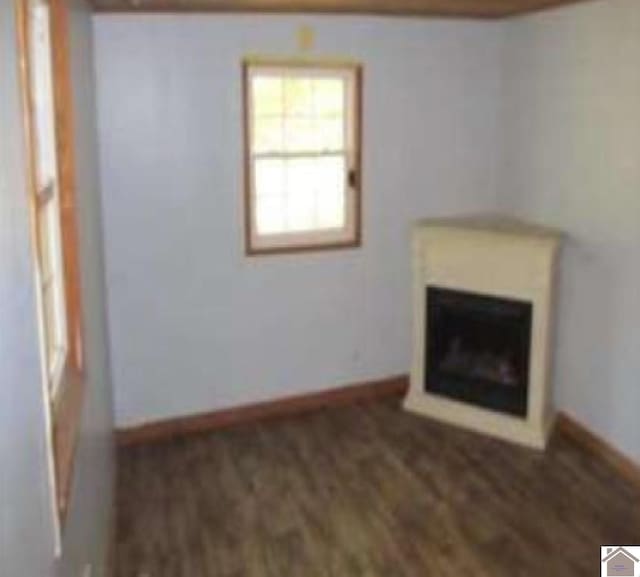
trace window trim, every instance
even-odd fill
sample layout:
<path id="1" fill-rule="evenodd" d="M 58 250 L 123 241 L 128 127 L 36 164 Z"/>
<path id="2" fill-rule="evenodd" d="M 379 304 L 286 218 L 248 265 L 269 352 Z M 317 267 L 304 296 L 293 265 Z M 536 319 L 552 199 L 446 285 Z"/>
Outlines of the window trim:
<path id="1" fill-rule="evenodd" d="M 69 36 L 69 9 L 65 0 L 42 0 L 48 5 L 51 31 L 52 72 L 55 144 L 64 294 L 66 305 L 67 344 L 64 362 L 58 369 L 60 382 L 54 391 L 50 385 L 51 378 L 46 369 L 46 355 L 42 351 L 43 367 L 43 383 L 49 450 L 52 467 L 51 482 L 54 499 L 56 538 L 56 551 L 60 553 L 60 531 L 65 522 L 71 493 L 75 458 L 84 398 L 86 375 L 80 277 L 76 192 L 76 173 L 73 93 L 72 89 Z M 31 240 L 35 274 L 39 277 L 40 264 L 39 243 L 39 203 L 37 151 L 31 70 L 31 57 L 29 0 L 16 0 L 19 65 L 23 110 Z M 42 323 L 42 299 L 38 288 L 38 313 Z M 40 342 L 42 347 L 45 339 L 41 333 Z"/>
<path id="2" fill-rule="evenodd" d="M 362 193 L 363 173 L 362 169 L 363 69 L 361 64 L 348 61 L 264 58 L 247 58 L 242 61 L 242 79 L 243 151 L 244 193 L 243 198 L 245 255 L 250 256 L 262 256 L 295 253 L 340 250 L 357 248 L 362 245 Z M 345 229 L 340 229 L 332 240 L 332 232 L 313 231 L 273 235 L 274 242 L 266 246 L 256 245 L 253 223 L 255 208 L 252 179 L 253 173 L 251 118 L 252 113 L 250 97 L 251 93 L 251 69 L 256 68 L 294 68 L 326 70 L 343 70 L 353 75 L 353 94 L 354 108 L 352 112 L 353 130 L 352 138 L 354 150 L 350 172 L 354 173 L 355 184 L 351 184 L 353 190 L 349 196 L 352 214 L 352 229 L 348 238 L 342 239 Z"/>

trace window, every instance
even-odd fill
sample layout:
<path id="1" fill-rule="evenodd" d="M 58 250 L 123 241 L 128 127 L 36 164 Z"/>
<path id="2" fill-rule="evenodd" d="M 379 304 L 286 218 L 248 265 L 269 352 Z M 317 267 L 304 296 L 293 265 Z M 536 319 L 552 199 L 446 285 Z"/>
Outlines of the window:
<path id="1" fill-rule="evenodd" d="M 42 350 L 48 418 L 52 426 L 50 433 L 52 460 L 52 474 L 59 519 L 63 519 L 67 509 L 77 434 L 79 428 L 83 385 L 83 352 L 75 194 L 75 173 L 73 139 L 71 78 L 69 70 L 67 4 L 66 0 L 18 0 L 19 40 L 29 167 L 30 203 Z"/>
<path id="2" fill-rule="evenodd" d="M 64 268 L 62 252 L 60 197 L 57 162 L 50 26 L 50 7 L 44 0 L 32 0 L 29 4 L 30 35 L 29 39 L 30 61 L 30 79 L 33 122 L 33 141 L 36 224 L 39 282 L 41 300 L 47 376 L 52 396 L 55 397 L 61 383 L 68 353 L 68 333 L 64 283 Z"/>
<path id="3" fill-rule="evenodd" d="M 360 241 L 360 158 L 361 68 L 355 65 L 247 63 L 244 68 L 246 151 L 246 245 L 249 254 L 357 246 Z"/>

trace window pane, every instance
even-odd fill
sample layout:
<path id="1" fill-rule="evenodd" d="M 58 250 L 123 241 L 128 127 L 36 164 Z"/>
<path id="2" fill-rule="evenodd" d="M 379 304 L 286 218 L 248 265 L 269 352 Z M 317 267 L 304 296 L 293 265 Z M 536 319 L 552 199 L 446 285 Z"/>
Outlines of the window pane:
<path id="1" fill-rule="evenodd" d="M 313 85 L 315 112 L 318 116 L 342 116 L 344 111 L 344 82 L 342 79 L 328 78 L 316 78 Z"/>
<path id="2" fill-rule="evenodd" d="M 317 202 L 316 216 L 317 228 L 324 229 L 343 228 L 346 224 L 345 219 L 346 213 L 345 198 L 343 194 L 331 192 L 327 192 L 318 195 Z"/>
<path id="3" fill-rule="evenodd" d="M 256 197 L 256 225 L 258 234 L 268 234 L 281 233 L 286 231 L 285 222 L 285 206 L 284 197 L 280 195 L 275 195 L 271 196 Z"/>
<path id="4" fill-rule="evenodd" d="M 299 231 L 314 230 L 315 199 L 314 183 L 315 179 L 315 159 L 302 158 L 288 160 L 287 165 L 287 228 L 291 231 Z"/>
<path id="5" fill-rule="evenodd" d="M 50 210 L 51 202 L 40 210 L 38 221 L 38 239 L 40 243 L 40 268 L 43 281 L 49 278 L 54 274 L 55 268 L 55 262 L 56 256 L 54 252 L 55 243 L 52 243 L 52 238 Z"/>
<path id="6" fill-rule="evenodd" d="M 257 116 L 271 116 L 280 117 L 283 113 L 283 101 L 284 97 L 283 86 L 283 78 L 275 76 L 256 76 L 253 81 L 254 114 Z"/>
<path id="7" fill-rule="evenodd" d="M 50 375 L 59 356 L 63 353 L 66 346 L 66 339 L 64 331 L 63 320 L 60 315 L 62 314 L 60 303 L 61 297 L 59 293 L 59 282 L 54 282 L 42 288 L 44 324 L 44 335 L 46 348 L 47 368 Z M 54 386 L 57 384 L 52 382 L 51 385 Z"/>
<path id="8" fill-rule="evenodd" d="M 40 221 L 42 233 L 42 243 L 47 253 L 48 265 L 50 268 L 50 272 L 61 278 L 62 278 L 62 253 L 59 206 L 58 200 L 54 197 L 41 211 L 41 217 Z"/>
<path id="9" fill-rule="evenodd" d="M 283 144 L 283 123 L 281 118 L 263 117 L 256 117 L 254 123 L 254 151 L 258 153 L 273 152 L 282 152 L 284 147 Z"/>
<path id="10" fill-rule="evenodd" d="M 303 157 L 301 158 L 291 158 L 286 161 L 286 173 L 287 195 L 291 195 L 303 191 L 313 192 L 314 188 L 316 158 L 307 158 Z"/>
<path id="11" fill-rule="evenodd" d="M 285 163 L 282 159 L 264 158 L 260 158 L 255 160 L 255 192 L 257 196 L 272 195 L 282 195 L 285 191 Z"/>
<path id="12" fill-rule="evenodd" d="M 293 76 L 284 78 L 285 100 L 285 115 L 289 117 L 294 116 L 307 116 L 313 111 L 313 95 L 312 80 L 309 78 L 304 78 Z"/>
<path id="13" fill-rule="evenodd" d="M 310 231 L 315 229 L 315 196 L 313 192 L 309 190 L 300 190 L 287 197 L 287 231 L 294 232 Z"/>
<path id="14" fill-rule="evenodd" d="M 309 118 L 293 117 L 295 118 L 287 118 L 285 122 L 285 149 L 289 152 L 314 152 L 319 150 L 317 126 L 313 119 Z"/>
<path id="15" fill-rule="evenodd" d="M 62 257 L 59 205 L 58 198 L 54 197 L 38 210 L 38 231 L 40 246 L 40 268 L 42 287 L 41 286 L 43 305 L 44 334 L 48 366 L 52 365 L 59 354 L 66 349 L 67 341 L 66 315 L 64 277 Z"/>
<path id="16" fill-rule="evenodd" d="M 344 139 L 344 124 L 342 118 L 324 118 L 319 120 L 316 126 L 316 133 L 318 144 L 319 151 L 343 151 L 347 148 Z"/>
<path id="17" fill-rule="evenodd" d="M 329 193 L 344 194 L 346 175 L 346 159 L 342 156 L 329 156 L 317 158 L 317 164 L 315 178 L 317 190 L 322 193 Z"/>
<path id="18" fill-rule="evenodd" d="M 47 361 L 49 365 L 52 364 L 58 344 L 58 337 L 56 307 L 55 287 L 53 283 L 43 288 L 42 296 L 43 302 L 44 324 L 44 329 L 46 345 Z M 50 370 L 50 365 L 47 369 Z"/>
<path id="19" fill-rule="evenodd" d="M 346 162 L 344 157 L 327 157 L 318 159 L 316 173 L 317 192 L 316 209 L 316 220 L 318 228 L 340 228 L 345 226 L 346 220 L 345 183 Z"/>
<path id="20" fill-rule="evenodd" d="M 31 31 L 31 66 L 32 98 L 34 109 L 34 124 L 36 144 L 37 182 L 38 189 L 42 189 L 55 179 L 56 169 L 52 69 L 52 58 L 49 27 L 50 23 L 48 6 L 40 2 L 35 2 L 30 5 Z"/>
<path id="21" fill-rule="evenodd" d="M 309 231 L 344 227 L 346 221 L 345 186 L 346 162 L 344 156 L 312 157 L 307 158 L 273 159 L 256 159 L 256 211 L 259 234 Z"/>

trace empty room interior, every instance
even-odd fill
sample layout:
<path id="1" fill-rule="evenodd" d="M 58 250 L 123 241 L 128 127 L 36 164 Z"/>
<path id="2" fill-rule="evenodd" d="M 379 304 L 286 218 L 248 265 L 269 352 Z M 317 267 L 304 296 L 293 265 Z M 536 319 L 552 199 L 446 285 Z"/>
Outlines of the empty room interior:
<path id="1" fill-rule="evenodd" d="M 493 577 L 640 576 L 640 0 L 2 0 L 0 7 L 0 573 L 1 577 Z"/>

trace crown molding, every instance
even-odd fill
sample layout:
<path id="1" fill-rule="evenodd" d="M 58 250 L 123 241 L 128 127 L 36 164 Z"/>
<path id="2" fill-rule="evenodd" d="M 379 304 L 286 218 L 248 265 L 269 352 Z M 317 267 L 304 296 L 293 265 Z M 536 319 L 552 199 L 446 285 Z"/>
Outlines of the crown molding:
<path id="1" fill-rule="evenodd" d="M 281 13 L 317 13 L 370 14 L 374 15 L 490 19 L 510 17 L 581 2 L 589 0 L 386 0 L 90 0 L 96 12 L 150 13 L 237 12 Z"/>

